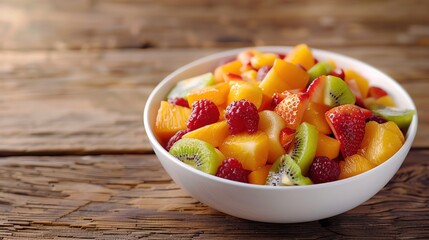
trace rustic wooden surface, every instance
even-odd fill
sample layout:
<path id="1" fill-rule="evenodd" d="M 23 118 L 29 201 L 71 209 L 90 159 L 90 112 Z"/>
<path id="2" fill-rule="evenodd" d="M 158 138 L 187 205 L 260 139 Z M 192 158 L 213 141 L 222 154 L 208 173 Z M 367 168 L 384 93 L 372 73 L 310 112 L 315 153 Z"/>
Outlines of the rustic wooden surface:
<path id="1" fill-rule="evenodd" d="M 424 0 L 402 1 L 211 1 L 207 0 L 161 1 L 107 1 L 2 0 L 0 4 L 0 156 L 0 239 L 116 239 L 161 238 L 182 239 L 317 238 L 429 238 L 428 164 L 429 154 L 429 19 L 427 13 L 429 2 Z M 362 205 L 346 213 L 324 220 L 299 224 L 268 224 L 241 220 L 216 211 L 198 202 L 174 184 L 162 168 L 149 146 L 143 127 L 141 114 L 148 94 L 161 79 L 176 68 L 200 57 L 228 48 L 258 45 L 293 45 L 304 41 L 314 47 L 335 51 L 365 61 L 390 75 L 403 85 L 415 101 L 419 114 L 419 129 L 412 149 L 400 170 L 383 190 Z"/>

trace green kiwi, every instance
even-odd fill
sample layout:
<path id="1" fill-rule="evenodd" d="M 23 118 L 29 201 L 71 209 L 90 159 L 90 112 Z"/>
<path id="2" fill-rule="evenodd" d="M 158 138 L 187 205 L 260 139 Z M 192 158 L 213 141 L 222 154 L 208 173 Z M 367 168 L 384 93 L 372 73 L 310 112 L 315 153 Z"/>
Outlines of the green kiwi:
<path id="1" fill-rule="evenodd" d="M 168 99 L 177 98 L 187 98 L 187 94 L 191 91 L 195 89 L 215 84 L 215 80 L 213 74 L 211 73 L 207 73 L 195 77 L 183 80 L 178 82 L 175 87 L 171 90 L 167 97 Z"/>
<path id="2" fill-rule="evenodd" d="M 415 113 L 415 110 L 409 109 L 400 109 L 393 107 L 383 107 L 385 108 L 373 109 L 372 112 L 374 113 L 381 116 L 386 119 L 386 120 L 395 122 L 398 126 L 399 128 L 403 129 L 407 129 L 411 123 L 412 120 Z"/>
<path id="3" fill-rule="evenodd" d="M 276 160 L 270 169 L 267 178 L 266 185 L 277 186 L 284 185 L 282 186 L 301 185 L 309 185 L 313 183 L 309 178 L 302 175 L 301 169 L 293 159 L 287 154 L 285 154 Z"/>
<path id="4" fill-rule="evenodd" d="M 222 161 L 221 156 L 217 152 L 215 148 L 210 144 L 204 141 L 198 140 L 199 139 L 185 138 L 187 139 L 182 139 L 173 144 L 169 152 L 172 155 L 177 158 L 181 161 L 195 168 L 207 173 L 214 175 Z"/>
<path id="5" fill-rule="evenodd" d="M 350 89 L 345 82 L 340 78 L 333 76 L 328 75 L 326 79 L 325 91 L 324 104 L 328 106 L 333 107 L 346 104 L 355 104 L 356 99 L 354 95 Z"/>
<path id="6" fill-rule="evenodd" d="M 303 174 L 306 175 L 311 164 L 315 156 L 318 140 L 318 132 L 317 128 L 313 125 L 306 122 L 302 122 L 295 132 L 295 136 L 290 148 L 289 153 L 288 153 L 291 157 L 298 165 L 300 167 Z"/>
<path id="7" fill-rule="evenodd" d="M 310 83 L 316 78 L 322 75 L 326 75 L 331 72 L 332 68 L 332 67 L 329 63 L 320 61 L 316 64 L 307 71 L 310 76 Z"/>

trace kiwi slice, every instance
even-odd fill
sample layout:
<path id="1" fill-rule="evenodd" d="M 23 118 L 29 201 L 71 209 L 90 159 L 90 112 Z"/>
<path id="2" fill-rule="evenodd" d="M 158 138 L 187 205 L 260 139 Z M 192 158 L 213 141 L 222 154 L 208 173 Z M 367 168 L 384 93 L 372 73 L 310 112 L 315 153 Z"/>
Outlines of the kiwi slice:
<path id="1" fill-rule="evenodd" d="M 303 174 L 306 175 L 311 164 L 315 156 L 318 140 L 318 132 L 317 128 L 313 125 L 306 122 L 302 122 L 296 131 L 295 136 L 290 148 L 289 153 L 288 153 L 291 157 L 298 165 L 300 167 Z"/>
<path id="2" fill-rule="evenodd" d="M 171 147 L 169 153 L 183 162 L 195 168 L 207 173 L 214 175 L 222 161 L 221 156 L 217 152 L 215 148 L 207 142 L 196 139 L 189 138 L 185 138 L 178 141 Z"/>
<path id="3" fill-rule="evenodd" d="M 284 185 L 282 186 L 301 185 L 309 185 L 313 183 L 308 177 L 304 177 L 301 172 L 301 168 L 297 164 L 287 153 L 276 160 L 270 169 L 267 178 L 266 185 L 277 186 Z"/>
<path id="4" fill-rule="evenodd" d="M 324 104 L 328 106 L 333 107 L 346 104 L 355 104 L 356 99 L 354 95 L 350 89 L 345 82 L 340 78 L 333 76 L 329 75 L 326 79 L 325 95 L 324 100 Z"/>
<path id="5" fill-rule="evenodd" d="M 178 82 L 175 87 L 171 90 L 167 97 L 168 99 L 177 98 L 186 98 L 187 93 L 195 89 L 215 84 L 215 80 L 213 74 L 211 73 L 207 73 L 195 77 L 183 80 Z"/>
<path id="6" fill-rule="evenodd" d="M 385 108 L 373 109 L 372 112 L 374 113 L 381 116 L 387 120 L 392 121 L 397 124 L 399 128 L 403 129 L 407 129 L 411 123 L 412 120 L 415 113 L 415 110 L 409 109 L 401 109 L 394 107 L 383 107 Z"/>
<path id="7" fill-rule="evenodd" d="M 331 72 L 332 68 L 332 67 L 329 63 L 320 61 L 322 62 L 319 62 L 309 69 L 307 72 L 310 76 L 310 83 L 319 76 L 326 75 Z"/>

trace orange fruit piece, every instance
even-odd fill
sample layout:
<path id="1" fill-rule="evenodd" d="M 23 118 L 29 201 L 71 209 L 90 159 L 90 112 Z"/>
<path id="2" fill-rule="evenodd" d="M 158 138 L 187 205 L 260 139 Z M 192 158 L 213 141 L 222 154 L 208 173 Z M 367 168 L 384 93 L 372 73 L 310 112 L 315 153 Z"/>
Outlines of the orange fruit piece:
<path id="1" fill-rule="evenodd" d="M 303 115 L 307 108 L 309 103 L 309 99 L 308 94 L 304 93 L 293 93 L 289 92 L 285 98 L 275 107 L 274 111 L 286 121 L 286 127 L 291 129 L 295 129 L 301 124 Z"/>
<path id="2" fill-rule="evenodd" d="M 295 137 L 295 129 L 283 128 L 280 133 L 279 139 L 280 137 L 280 143 L 283 147 L 285 149 L 289 149 Z"/>
<path id="3" fill-rule="evenodd" d="M 361 154 L 369 160 L 372 164 L 376 166 L 382 163 L 388 159 L 396 153 L 402 146 L 405 138 L 399 128 L 396 124 L 392 122 L 388 122 L 381 124 L 374 121 L 369 121 L 371 122 L 366 123 L 365 134 L 361 144 Z"/>
<path id="4" fill-rule="evenodd" d="M 161 101 L 160 107 L 158 111 L 155 123 L 155 128 L 154 130 L 157 136 L 163 140 L 167 140 L 171 138 L 177 131 L 187 129 L 187 121 L 191 113 L 191 109 L 169 103 L 166 101 Z"/>
<path id="5" fill-rule="evenodd" d="M 222 121 L 220 122 L 214 123 L 194 130 L 183 135 L 182 138 L 193 138 L 201 140 L 206 142 L 216 147 L 220 146 L 221 144 L 229 134 L 229 132 L 228 125 L 226 121 Z"/>
<path id="6" fill-rule="evenodd" d="M 214 77 L 217 83 L 218 82 L 222 82 L 226 81 L 225 78 L 225 76 L 229 73 L 231 73 L 240 76 L 241 72 L 242 63 L 240 61 L 236 60 L 225 64 L 216 68 L 214 73 Z"/>
<path id="7" fill-rule="evenodd" d="M 288 62 L 295 64 L 299 64 L 303 66 L 306 70 L 309 70 L 315 63 L 311 50 L 306 44 L 300 44 L 296 46 L 287 54 L 285 60 Z"/>
<path id="8" fill-rule="evenodd" d="M 277 55 L 273 53 L 255 53 L 250 59 L 251 66 L 256 69 L 258 69 L 264 66 L 272 66 L 274 62 L 277 57 Z"/>
<path id="9" fill-rule="evenodd" d="M 249 70 L 242 73 L 241 76 L 243 81 L 252 82 L 256 82 L 257 80 L 257 71 L 256 71 L 252 69 L 253 70 Z"/>
<path id="10" fill-rule="evenodd" d="M 263 95 L 261 90 L 257 85 L 250 83 L 242 81 L 236 81 L 230 88 L 229 93 L 227 97 L 227 105 L 234 101 L 239 100 L 245 99 L 251 102 L 258 108 L 260 107 L 263 99 Z"/>
<path id="11" fill-rule="evenodd" d="M 375 103 L 381 105 L 391 107 L 395 107 L 395 102 L 391 96 L 387 95 L 385 96 L 383 96 L 375 100 Z"/>
<path id="12" fill-rule="evenodd" d="M 339 163 L 340 167 L 340 172 L 339 179 L 343 179 L 354 176 L 367 171 L 375 167 L 369 160 L 362 156 L 358 154 L 354 154 L 354 155 L 347 157 L 344 161 L 340 161 Z"/>
<path id="13" fill-rule="evenodd" d="M 310 77 L 308 73 L 299 67 L 294 64 L 285 61 L 277 58 L 274 62 L 273 66 L 264 78 L 259 85 L 265 95 L 271 98 L 275 92 L 279 93 L 286 90 L 297 89 L 301 89 L 306 87 Z"/>
<path id="14" fill-rule="evenodd" d="M 345 76 L 345 80 L 346 82 L 352 80 L 354 80 L 357 85 L 362 98 L 366 98 L 368 94 L 369 87 L 369 83 L 367 79 L 362 76 L 358 73 L 352 70 L 348 69 L 347 68 L 344 72 Z"/>
<path id="15" fill-rule="evenodd" d="M 218 83 L 214 85 L 196 89 L 187 94 L 187 100 L 190 107 L 192 107 L 192 104 L 197 101 L 202 99 L 206 99 L 210 100 L 218 106 L 219 106 L 226 102 L 227 96 L 229 92 L 229 84 L 224 82 L 222 83 Z"/>
<path id="16" fill-rule="evenodd" d="M 229 135 L 221 145 L 220 144 L 219 150 L 223 153 L 226 158 L 235 158 L 240 161 L 244 169 L 248 170 L 253 171 L 265 165 L 267 161 L 268 157 L 268 146 L 269 144 L 268 137 L 263 131 L 258 131 L 253 134 L 242 133 L 235 135 Z"/>
<path id="17" fill-rule="evenodd" d="M 330 109 L 328 106 L 311 102 L 310 102 L 308 106 L 308 107 L 304 113 L 302 120 L 303 122 L 307 122 L 315 126 L 318 130 L 318 131 L 328 135 L 332 133 L 332 131 L 325 117 L 325 112 L 326 112 Z"/>
<path id="18" fill-rule="evenodd" d="M 249 183 L 253 184 L 264 185 L 265 185 L 267 176 L 272 165 L 266 165 L 264 166 L 259 168 L 253 171 L 248 175 L 248 179 Z"/>
<path id="19" fill-rule="evenodd" d="M 330 159 L 334 159 L 338 157 L 340 149 L 340 143 L 337 139 L 333 138 L 330 137 L 324 134 L 319 132 L 318 142 L 315 156 L 325 156 L 329 158 Z"/>
<path id="20" fill-rule="evenodd" d="M 268 137 L 269 141 L 268 152 L 268 162 L 271 163 L 276 162 L 277 158 L 287 153 L 280 142 L 280 133 L 286 126 L 284 120 L 277 114 L 274 111 L 267 110 L 259 112 L 259 118 L 258 129 L 266 133 Z"/>

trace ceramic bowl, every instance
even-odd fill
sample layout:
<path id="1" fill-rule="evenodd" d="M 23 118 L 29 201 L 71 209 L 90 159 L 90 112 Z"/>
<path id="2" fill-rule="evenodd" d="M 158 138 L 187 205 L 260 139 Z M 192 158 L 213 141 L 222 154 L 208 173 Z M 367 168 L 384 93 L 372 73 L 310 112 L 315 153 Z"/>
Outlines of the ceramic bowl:
<path id="1" fill-rule="evenodd" d="M 400 150 L 386 162 L 362 174 L 346 179 L 328 183 L 305 186 L 283 186 L 279 187 L 248 184 L 231 181 L 207 174 L 188 165 L 171 156 L 159 143 L 153 131 L 157 112 L 161 100 L 165 100 L 168 93 L 178 81 L 214 70 L 219 61 L 235 56 L 245 49 L 235 49 L 228 51 L 222 52 L 199 59 L 178 69 L 163 79 L 150 95 L 147 101 L 144 112 L 144 124 L 146 132 L 154 151 L 165 169 L 174 181 L 196 199 L 205 204 L 217 210 L 230 215 L 249 220 L 277 223 L 293 223 L 317 220 L 340 214 L 352 209 L 366 201 L 383 188 L 395 174 L 403 162 L 409 151 L 415 136 L 418 123 L 416 114 L 406 134 L 406 141 Z M 357 71 L 369 80 L 371 85 L 383 87 L 395 100 L 399 108 L 416 109 L 412 99 L 402 87 L 390 77 L 373 67 L 355 59 L 328 51 L 313 49 L 313 54 L 318 60 L 333 59 L 339 67 Z M 292 47 L 272 46 L 258 47 L 257 49 L 264 52 L 289 52 Z"/>

